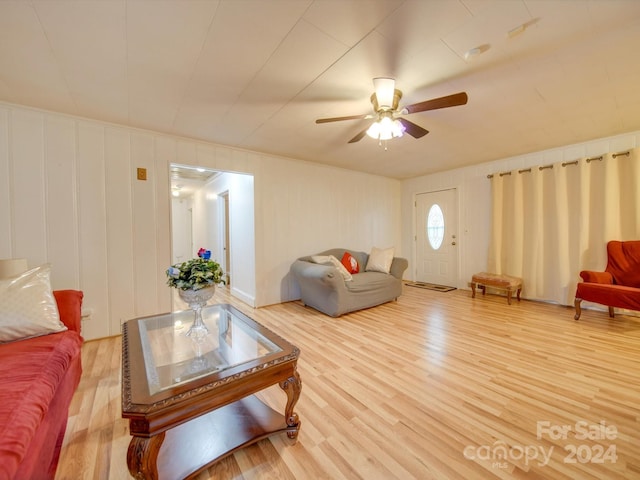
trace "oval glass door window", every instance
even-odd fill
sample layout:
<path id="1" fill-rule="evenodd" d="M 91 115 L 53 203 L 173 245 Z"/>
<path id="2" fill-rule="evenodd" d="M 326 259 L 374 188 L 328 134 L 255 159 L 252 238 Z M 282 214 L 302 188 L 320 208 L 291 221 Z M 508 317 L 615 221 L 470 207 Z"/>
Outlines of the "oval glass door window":
<path id="1" fill-rule="evenodd" d="M 433 204 L 428 212 L 426 226 L 427 224 L 427 236 L 432 249 L 437 250 L 441 247 L 444 237 L 445 228 L 443 211 L 438 204 Z"/>

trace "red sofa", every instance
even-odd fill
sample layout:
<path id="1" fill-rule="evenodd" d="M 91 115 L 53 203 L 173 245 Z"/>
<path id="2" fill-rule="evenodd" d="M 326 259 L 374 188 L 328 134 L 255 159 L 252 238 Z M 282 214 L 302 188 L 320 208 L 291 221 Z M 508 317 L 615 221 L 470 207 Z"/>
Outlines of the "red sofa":
<path id="1" fill-rule="evenodd" d="M 581 302 L 584 300 L 609 306 L 609 316 L 614 318 L 614 307 L 640 311 L 640 241 L 610 241 L 607 245 L 608 263 L 604 272 L 584 271 L 579 272 L 584 282 L 578 283 L 575 298 L 575 305 L 576 313 L 573 319 L 578 320 L 581 314 Z"/>
<path id="2" fill-rule="evenodd" d="M 54 292 L 61 320 L 69 330 L 37 337 L 0 344 L 0 480 L 49 479 L 54 478 L 67 422 L 69 406 L 81 376 L 81 351 L 82 339 L 80 335 L 82 292 L 74 290 L 62 290 Z"/>

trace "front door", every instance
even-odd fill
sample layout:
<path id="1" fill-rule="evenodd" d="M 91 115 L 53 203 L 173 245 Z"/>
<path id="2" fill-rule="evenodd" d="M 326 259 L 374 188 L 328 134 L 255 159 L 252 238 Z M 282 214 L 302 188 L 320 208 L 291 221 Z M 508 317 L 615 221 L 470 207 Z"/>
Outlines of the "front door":
<path id="1" fill-rule="evenodd" d="M 451 286 L 457 286 L 458 233 L 457 204 L 457 189 L 450 189 L 441 191 L 420 194 L 416 195 L 416 281 Z"/>

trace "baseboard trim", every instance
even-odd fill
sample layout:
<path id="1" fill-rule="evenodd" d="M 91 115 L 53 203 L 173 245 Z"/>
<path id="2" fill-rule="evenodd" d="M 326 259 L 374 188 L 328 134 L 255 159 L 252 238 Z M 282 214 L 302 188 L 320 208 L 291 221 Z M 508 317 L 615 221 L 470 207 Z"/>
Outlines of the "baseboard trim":
<path id="1" fill-rule="evenodd" d="M 244 292 L 238 289 L 233 286 L 231 286 L 230 292 L 233 297 L 237 298 L 243 302 L 254 308 L 256 304 L 255 297 Z"/>

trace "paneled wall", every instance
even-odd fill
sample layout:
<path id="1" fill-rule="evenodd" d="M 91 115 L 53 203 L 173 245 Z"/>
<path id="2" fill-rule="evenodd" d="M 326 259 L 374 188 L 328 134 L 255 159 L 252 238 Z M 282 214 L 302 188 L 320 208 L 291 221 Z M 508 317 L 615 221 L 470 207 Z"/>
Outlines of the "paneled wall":
<path id="1" fill-rule="evenodd" d="M 640 146 L 640 132 L 632 132 L 627 134 L 598 139 L 591 141 L 499 160 L 478 165 L 415 178 L 403 182 L 402 191 L 402 214 L 403 250 L 410 260 L 410 267 L 406 274 L 407 278 L 415 278 L 415 212 L 414 203 L 416 194 L 452 188 L 457 188 L 459 195 L 459 257 L 458 288 L 467 288 L 467 283 L 473 274 L 487 268 L 491 219 L 491 185 L 487 175 L 499 172 L 516 170 L 562 162 L 568 162 L 581 158 L 598 156 L 605 153 L 622 151 Z"/>
<path id="2" fill-rule="evenodd" d="M 366 250 L 374 246 L 395 246 L 401 255 L 401 185 L 399 181 L 110 124 L 0 103 L 0 258 L 26 257 L 32 267 L 47 262 L 53 265 L 52 281 L 54 288 L 77 288 L 85 291 L 83 333 L 87 339 L 119 334 L 121 322 L 134 317 L 167 311 L 171 308 L 169 290 L 165 283 L 165 270 L 171 262 L 171 251 L 169 163 L 181 163 L 253 175 L 255 220 L 255 305 L 260 306 L 299 298 L 297 286 L 288 273 L 291 262 L 299 256 L 337 246 Z M 136 180 L 138 167 L 147 169 L 147 181 Z"/>

